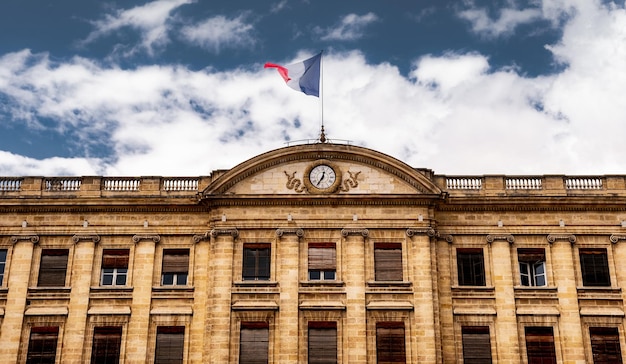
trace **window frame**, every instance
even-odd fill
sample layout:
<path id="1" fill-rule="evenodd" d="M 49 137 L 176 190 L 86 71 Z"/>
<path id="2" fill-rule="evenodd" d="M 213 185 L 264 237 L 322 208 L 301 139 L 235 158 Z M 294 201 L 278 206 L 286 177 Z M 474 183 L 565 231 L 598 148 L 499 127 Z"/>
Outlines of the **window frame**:
<path id="1" fill-rule="evenodd" d="M 93 329 L 91 356 L 90 364 L 117 364 L 120 362 L 122 350 L 122 344 L 123 326 L 95 326 Z M 106 354 L 110 354 L 108 348 L 112 347 L 111 343 L 117 347 L 112 350 L 111 354 L 117 354 L 110 357 L 108 355 L 103 358 L 97 346 L 98 343 L 103 343 Z M 103 342 L 97 341 L 99 335 L 105 336 Z M 113 344 L 108 340 L 115 334 Z"/>
<path id="2" fill-rule="evenodd" d="M 520 285 L 524 287 L 548 287 L 547 272 L 546 254 L 544 248 L 518 248 L 517 251 Z M 538 284 L 540 278 L 542 278 L 544 284 Z M 543 272 L 538 272 L 538 268 L 542 268 Z"/>
<path id="3" fill-rule="evenodd" d="M 9 253 L 9 249 L 0 247 L 0 288 L 8 285 L 6 281 L 8 270 L 7 271 Z"/>
<path id="4" fill-rule="evenodd" d="M 160 364 L 161 359 L 166 360 L 162 363 L 170 364 L 174 362 L 172 360 L 178 360 L 178 358 L 173 358 L 169 357 L 165 358 L 161 358 L 160 347 L 160 335 L 165 335 L 176 336 L 175 343 L 181 345 L 176 348 L 180 355 L 180 359 L 179 363 L 183 363 L 185 358 L 184 359 L 185 351 L 185 326 L 177 325 L 173 326 L 165 325 L 158 325 L 156 328 L 155 340 L 154 355 L 154 364 Z M 169 356 L 172 352 L 170 347 L 170 350 L 164 348 L 164 354 Z M 181 334 L 182 338 L 178 338 Z M 170 343 L 172 342 L 170 339 Z"/>
<path id="5" fill-rule="evenodd" d="M 242 253 L 242 281 L 271 281 L 271 259 L 272 249 L 270 243 L 244 243 Z M 250 258 L 249 254 L 254 251 L 257 254 L 252 257 L 254 262 L 253 265 L 249 266 L 247 264 Z M 260 256 L 258 252 L 267 252 L 265 257 Z M 263 274 L 263 270 L 267 270 L 267 275 Z M 262 259 L 267 259 L 267 262 L 263 262 Z M 249 270 L 252 270 L 251 275 Z"/>
<path id="6" fill-rule="evenodd" d="M 588 248 L 578 248 L 579 265 L 581 274 L 581 284 L 585 287 L 612 287 L 611 271 L 609 261 L 609 253 L 607 248 L 601 247 L 592 247 Z M 600 263 L 598 258 L 602 260 Z M 591 267 L 587 265 L 591 263 Z"/>
<path id="7" fill-rule="evenodd" d="M 68 267 L 70 263 L 70 249 L 66 248 L 42 248 L 39 263 L 37 281 L 37 287 L 42 288 L 47 288 L 66 287 L 68 279 Z M 55 256 L 61 257 L 65 257 L 63 268 L 51 265 L 55 262 L 47 262 L 48 259 L 55 259 L 45 257 L 53 257 Z M 48 283 L 47 280 L 54 280 L 52 277 L 59 275 L 58 279 L 60 279 L 61 272 L 63 272 L 63 284 L 56 284 L 61 282 L 56 282 Z"/>
<path id="8" fill-rule="evenodd" d="M 554 330 L 552 326 L 524 326 L 524 334 L 526 350 L 526 355 L 528 364 L 557 364 Z"/>
<path id="9" fill-rule="evenodd" d="M 164 287 L 185 286 L 189 286 L 190 274 L 190 263 L 191 249 L 187 248 L 163 248 L 162 251 L 160 285 Z M 168 264 L 166 256 L 186 256 L 186 268 L 184 271 L 179 268 L 166 268 L 166 264 Z M 172 279 L 172 283 L 166 283 L 165 277 L 170 275 Z M 179 282 L 181 277 L 184 277 L 184 282 Z"/>
<path id="10" fill-rule="evenodd" d="M 484 287 L 487 285 L 486 268 L 485 256 L 483 248 L 456 248 L 457 282 L 459 286 L 470 287 Z M 462 269 L 462 263 L 468 258 L 471 270 L 470 278 L 466 277 L 466 269 Z M 477 265 L 481 271 L 477 276 L 476 271 Z M 480 256 L 480 261 L 474 258 Z"/>
<path id="11" fill-rule="evenodd" d="M 239 346 L 238 363 L 242 364 L 255 363 L 269 363 L 270 356 L 269 353 L 269 346 L 270 336 L 269 323 L 265 321 L 240 321 Z M 244 335 L 248 339 L 247 335 L 252 335 L 253 339 L 260 335 L 264 336 L 265 340 L 255 341 L 255 340 L 244 340 Z M 257 350 L 255 349 L 257 341 L 261 343 L 260 345 L 264 350 Z M 253 361 L 241 361 L 247 359 L 248 357 L 256 359 Z M 259 354 L 263 352 L 266 361 L 262 361 L 263 357 Z M 253 345 L 252 347 L 248 347 L 248 345 Z M 253 343 L 251 344 L 243 344 L 245 343 Z"/>
<path id="12" fill-rule="evenodd" d="M 374 280 L 380 282 L 404 282 L 404 275 L 403 266 L 404 260 L 402 243 L 394 242 L 385 243 L 383 242 L 375 242 L 373 247 L 374 271 Z M 390 265 L 392 266 L 391 271 L 384 267 Z"/>
<path id="13" fill-rule="evenodd" d="M 58 350 L 61 328 L 58 326 L 49 326 L 35 325 L 30 327 L 26 349 L 25 363 L 28 364 L 42 363 L 42 358 L 47 358 L 48 361 L 43 361 L 43 363 L 49 362 L 56 363 L 56 359 L 58 355 Z M 45 338 L 46 334 L 50 336 L 54 336 L 55 343 L 54 345 L 54 351 L 43 352 L 45 348 L 46 342 L 49 338 Z M 36 354 L 32 352 L 33 348 L 37 343 L 41 343 L 42 347 Z M 33 334 L 37 335 L 42 334 L 43 337 L 34 341 Z M 32 356 L 38 356 L 35 358 Z"/>
<path id="14" fill-rule="evenodd" d="M 321 363 L 328 364 L 334 364 L 338 363 L 338 339 L 337 321 L 308 321 L 307 326 L 307 362 L 310 364 L 317 364 Z M 333 342 L 334 347 L 325 346 L 326 342 L 325 341 Z M 334 340 L 323 340 L 330 337 L 330 338 L 334 337 Z M 322 350 L 322 352 L 318 352 L 318 350 Z M 334 352 L 334 355 L 330 354 Z"/>
<path id="15" fill-rule="evenodd" d="M 307 248 L 307 277 L 309 281 L 337 281 L 337 254 L 336 243 L 325 243 L 309 242 Z M 313 254 L 311 253 L 316 250 L 320 250 L 319 254 Z M 321 250 L 329 250 L 329 252 L 325 252 Z M 318 273 L 318 277 L 314 276 Z"/>
<path id="16" fill-rule="evenodd" d="M 129 282 L 130 249 L 124 248 L 107 248 L 102 250 L 102 255 L 100 271 L 101 273 L 99 282 L 101 287 L 127 287 Z M 123 263 L 125 256 L 125 268 L 124 264 L 116 262 L 112 264 L 105 264 L 105 260 L 107 256 L 109 257 L 114 256 L 118 256 L 122 258 L 113 258 L 116 259 L 121 259 Z M 111 276 L 111 284 L 105 284 L 104 280 L 105 276 Z M 117 283 L 118 277 L 124 277 L 124 282 L 119 284 Z M 105 272 L 105 270 L 110 270 L 109 272 Z"/>
<path id="17" fill-rule="evenodd" d="M 591 358 L 595 364 L 615 364 L 622 363 L 621 341 L 618 327 L 593 326 L 589 326 L 588 332 L 589 334 L 589 341 Z M 606 351 L 600 352 L 593 349 L 597 349 L 600 343 L 593 339 L 598 337 L 611 338 L 613 343 L 617 343 L 617 351 L 613 353 L 606 353 Z M 604 359 L 600 361 L 597 356 L 603 355 Z M 606 346 L 606 340 L 603 344 Z"/>
<path id="18" fill-rule="evenodd" d="M 404 321 L 383 321 L 381 322 L 376 322 L 375 335 L 375 343 L 376 363 L 384 364 L 391 363 L 406 363 L 407 359 L 406 352 L 406 331 Z M 384 336 L 380 333 L 384 331 L 389 331 L 389 336 Z M 401 330 L 402 334 L 400 339 L 398 334 L 390 331 L 399 331 Z M 401 350 L 396 350 L 397 348 L 401 348 Z"/>
<path id="19" fill-rule="evenodd" d="M 461 349 L 463 357 L 463 364 L 485 364 L 492 363 L 493 359 L 491 333 L 491 327 L 488 325 L 463 325 L 461 328 Z M 471 354 L 477 354 L 478 356 L 472 355 L 470 358 L 470 350 L 478 347 L 478 351 L 472 351 Z M 473 342 L 474 346 L 468 347 L 470 338 Z M 484 339 L 488 339 L 488 346 L 487 344 Z M 483 348 L 489 348 L 488 352 Z M 481 354 L 485 356 L 480 357 Z M 489 354 L 487 358 L 487 353 Z"/>

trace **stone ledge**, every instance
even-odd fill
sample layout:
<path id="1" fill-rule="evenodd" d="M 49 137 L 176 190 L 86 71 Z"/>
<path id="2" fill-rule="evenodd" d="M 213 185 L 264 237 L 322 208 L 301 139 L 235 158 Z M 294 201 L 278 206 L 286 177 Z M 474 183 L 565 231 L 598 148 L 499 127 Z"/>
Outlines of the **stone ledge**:
<path id="1" fill-rule="evenodd" d="M 300 302 L 299 307 L 300 310 L 345 310 L 346 308 L 345 304 L 340 301 L 330 301 L 322 300 L 324 301 L 316 300 L 304 300 Z"/>
<path id="2" fill-rule="evenodd" d="M 276 311 L 280 308 L 277 303 L 273 301 L 263 301 L 241 300 L 239 301 L 235 301 L 232 305 L 232 310 L 247 310 L 251 311 L 264 310 L 271 310 Z"/>
<path id="3" fill-rule="evenodd" d="M 165 306 L 163 307 L 156 307 L 151 309 L 150 314 L 155 315 L 192 315 L 193 311 L 192 307 L 186 306 L 173 306 L 169 307 Z"/>
<path id="4" fill-rule="evenodd" d="M 371 301 L 366 304 L 366 309 L 369 310 L 411 310 L 411 312 L 414 308 L 413 304 L 409 301 Z"/>
<path id="5" fill-rule="evenodd" d="M 60 316 L 67 316 L 69 311 L 67 307 L 65 306 L 53 307 L 48 306 L 46 307 L 30 307 L 26 309 L 24 315 L 29 316 L 49 316 L 53 315 Z"/>
<path id="6" fill-rule="evenodd" d="M 131 315 L 131 310 L 130 306 L 93 306 L 89 308 L 87 313 L 90 315 Z"/>

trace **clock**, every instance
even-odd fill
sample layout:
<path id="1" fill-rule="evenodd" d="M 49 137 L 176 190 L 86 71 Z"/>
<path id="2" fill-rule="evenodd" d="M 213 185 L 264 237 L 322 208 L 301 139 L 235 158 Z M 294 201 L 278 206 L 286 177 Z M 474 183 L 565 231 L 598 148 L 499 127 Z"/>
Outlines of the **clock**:
<path id="1" fill-rule="evenodd" d="M 331 193 L 336 191 L 341 181 L 341 175 L 338 168 L 329 161 L 325 160 L 319 160 L 309 166 L 305 172 L 304 181 L 310 193 Z"/>

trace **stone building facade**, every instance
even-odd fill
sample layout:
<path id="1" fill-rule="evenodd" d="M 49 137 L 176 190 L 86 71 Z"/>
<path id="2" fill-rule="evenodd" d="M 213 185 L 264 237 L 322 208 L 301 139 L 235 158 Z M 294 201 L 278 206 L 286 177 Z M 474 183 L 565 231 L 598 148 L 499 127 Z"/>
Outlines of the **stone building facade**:
<path id="1" fill-rule="evenodd" d="M 352 145 L 320 143 L 286 147 L 260 155 L 227 170 L 214 171 L 210 176 L 194 178 L 36 177 L 0 177 L 0 363 L 437 363 L 619 363 L 623 361 L 626 240 L 626 176 L 571 177 L 565 176 L 445 176 L 413 167 L 382 153 Z"/>

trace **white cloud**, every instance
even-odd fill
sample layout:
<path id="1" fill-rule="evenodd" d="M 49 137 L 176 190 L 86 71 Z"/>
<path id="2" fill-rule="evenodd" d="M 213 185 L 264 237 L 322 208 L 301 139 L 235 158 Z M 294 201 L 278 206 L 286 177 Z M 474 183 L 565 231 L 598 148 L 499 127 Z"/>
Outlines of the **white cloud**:
<path id="1" fill-rule="evenodd" d="M 541 9 L 537 8 L 520 9 L 510 8 L 506 8 L 500 9 L 498 19 L 491 19 L 486 8 L 472 8 L 457 12 L 459 17 L 470 22 L 472 26 L 472 31 L 482 36 L 489 38 L 495 38 L 512 34 L 518 26 L 530 23 L 543 18 Z"/>
<path id="2" fill-rule="evenodd" d="M 182 5 L 193 3 L 196 0 L 157 0 L 144 5 L 124 10 L 119 10 L 111 14 L 105 15 L 103 19 L 91 22 L 95 28 L 82 43 L 87 44 L 99 38 L 103 37 L 127 27 L 141 31 L 141 44 L 137 46 L 131 46 L 127 54 L 132 54 L 140 50 L 144 50 L 153 56 L 155 50 L 163 46 L 169 42 L 168 33 L 170 29 L 171 13 Z"/>
<path id="3" fill-rule="evenodd" d="M 349 41 L 358 39 L 363 37 L 365 28 L 368 25 L 379 20 L 378 16 L 371 12 L 364 15 L 350 14 L 343 17 L 339 23 L 332 27 L 324 28 L 317 27 L 313 30 L 321 36 L 321 40 L 328 40 Z"/>
<path id="4" fill-rule="evenodd" d="M 246 22 L 246 15 L 241 15 L 235 18 L 230 19 L 220 15 L 213 17 L 194 25 L 186 26 L 181 29 L 181 34 L 185 40 L 217 53 L 224 48 L 237 48 L 251 45 L 256 43 L 252 33 L 254 29 L 253 25 Z"/>

